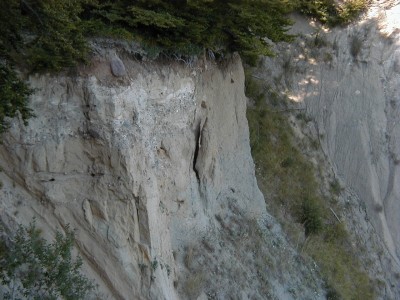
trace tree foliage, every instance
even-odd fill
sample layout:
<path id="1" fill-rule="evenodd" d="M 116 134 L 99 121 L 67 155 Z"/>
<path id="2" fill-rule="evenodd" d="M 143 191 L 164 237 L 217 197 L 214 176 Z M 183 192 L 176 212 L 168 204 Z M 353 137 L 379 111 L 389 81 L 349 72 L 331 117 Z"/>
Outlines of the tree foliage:
<path id="1" fill-rule="evenodd" d="M 293 7 L 288 0 L 177 0 L 173 1 L 161 0 L 119 0 L 115 1 L 101 0 L 11 0 L 7 4 L 3 1 L 1 5 L 1 32 L 0 43 L 2 50 L 0 55 L 20 64 L 31 70 L 57 70 L 72 66 L 85 59 L 88 49 L 84 35 L 103 35 L 109 33 L 118 33 L 149 45 L 160 47 L 164 52 L 186 55 L 198 55 L 204 48 L 219 54 L 238 50 L 245 58 L 253 58 L 261 54 L 272 55 L 267 39 L 274 41 L 290 40 L 290 36 L 286 34 L 290 22 L 286 15 Z"/>
<path id="2" fill-rule="evenodd" d="M 0 2 L 0 63 L 2 67 L 1 75 L 10 74 L 12 69 L 3 67 L 7 65 L 29 71 L 57 71 L 78 65 L 87 59 L 89 51 L 87 38 L 97 36 L 108 36 L 134 40 L 140 43 L 152 58 L 162 54 L 166 56 L 188 56 L 201 55 L 206 50 L 214 57 L 224 57 L 227 53 L 238 51 L 247 63 L 254 65 L 260 55 L 273 55 L 269 42 L 289 41 L 293 38 L 286 33 L 291 24 L 288 13 L 299 8 L 305 13 L 316 16 L 321 20 L 329 23 L 352 19 L 365 5 L 368 0 L 351 0 L 339 5 L 333 0 L 156 0 L 9 0 Z M 26 107 L 27 87 L 19 86 L 15 95 L 11 95 L 7 87 L 0 90 L 1 103 L 0 122 L 4 128 L 4 116 L 13 116 L 18 109 L 24 117 L 28 116 Z M 9 80 L 2 78 L 1 82 L 6 87 Z M 11 108 L 4 103 L 12 103 Z M 11 109 L 11 114 L 6 114 Z"/>
<path id="3" fill-rule="evenodd" d="M 31 223 L 29 227 L 19 226 L 15 235 L 8 243 L 3 239 L 0 244 L 2 251 L 0 251 L 0 288 L 3 292 L 4 299 L 63 299 L 72 300 L 85 299 L 90 291 L 94 289 L 93 283 L 83 276 L 80 271 L 82 263 L 81 258 L 73 259 L 71 251 L 74 241 L 74 234 L 68 227 L 64 236 L 58 231 L 54 243 L 48 244 L 40 235 L 40 231 L 35 227 L 35 223 Z"/>
<path id="4" fill-rule="evenodd" d="M 132 39 L 153 47 L 159 47 L 163 52 L 185 55 L 198 55 L 205 49 L 221 55 L 236 50 L 252 63 L 258 55 L 272 55 L 268 41 L 290 41 L 292 37 L 286 33 L 291 23 L 286 14 L 298 9 L 325 22 L 336 23 L 352 20 L 366 5 L 368 0 L 351 0 L 338 4 L 333 0 L 178 0 L 40 0 L 11 0 L 0 2 L 0 58 L 23 67 L 31 71 L 58 71 L 85 61 L 88 51 L 86 37 L 109 35 Z"/>
<path id="5" fill-rule="evenodd" d="M 163 48 L 165 53 L 176 53 L 184 55 L 199 55 L 204 48 L 221 55 L 227 52 L 238 51 L 245 57 L 254 60 L 255 56 L 272 54 L 267 39 L 274 41 L 290 40 L 290 36 L 285 33 L 292 22 L 285 16 L 293 7 L 281 0 L 231 0 L 225 1 L 213 0 L 167 1 L 162 0 L 136 1 L 129 1 L 121 0 L 112 2 L 100 0 L 91 9 L 92 18 L 116 28 L 122 28 L 132 33 L 135 38 L 145 43 Z"/>
<path id="6" fill-rule="evenodd" d="M 84 0 L 73 0 L 65 1 L 59 0 L 55 1 L 51 0 L 12 0 L 8 1 L 2 1 L 0 5 L 0 57 L 31 71 L 45 70 L 58 71 L 65 67 L 70 67 L 85 59 L 87 52 L 87 46 L 81 26 L 83 21 L 78 17 L 82 10 L 82 4 L 87 2 Z"/>
<path id="7" fill-rule="evenodd" d="M 19 111 L 25 123 L 27 119 L 32 116 L 32 113 L 28 106 L 28 98 L 32 91 L 23 81 L 18 78 L 14 70 L 12 70 L 9 66 L 0 64 L 0 133 L 8 128 L 8 123 L 5 117 L 13 118 Z"/>
<path id="8" fill-rule="evenodd" d="M 305 14 L 311 16 L 316 17 L 320 21 L 327 24 L 332 26 L 340 24 L 345 24 L 355 20 L 360 13 L 365 10 L 368 5 L 369 0 L 353 0 L 341 1 L 341 2 L 333 0 L 299 0 L 299 10 Z"/>

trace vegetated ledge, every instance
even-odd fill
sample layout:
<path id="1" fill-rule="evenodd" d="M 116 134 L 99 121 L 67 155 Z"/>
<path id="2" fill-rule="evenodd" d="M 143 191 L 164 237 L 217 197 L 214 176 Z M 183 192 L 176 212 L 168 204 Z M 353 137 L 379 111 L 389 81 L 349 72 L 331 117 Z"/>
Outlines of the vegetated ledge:
<path id="1" fill-rule="evenodd" d="M 289 101 L 277 91 L 272 90 L 261 81 L 251 76 L 252 70 L 247 70 L 246 93 L 253 100 L 253 105 L 249 107 L 247 114 L 250 130 L 252 154 L 256 165 L 256 173 L 259 186 L 265 197 L 269 210 L 281 223 L 286 234 L 302 255 L 310 256 L 317 264 L 325 281 L 329 299 L 374 299 L 378 283 L 372 282 L 357 255 L 357 250 L 352 245 L 352 240 L 346 228 L 346 224 L 337 218 L 336 212 L 340 212 L 344 208 L 336 201 L 341 189 L 335 181 L 331 183 L 332 188 L 329 197 L 325 196 L 320 192 L 326 184 L 321 178 L 317 179 L 315 169 L 311 162 L 303 155 L 296 141 L 289 119 L 289 115 L 297 110 L 290 106 Z M 318 151 L 319 144 L 307 139 L 302 142 L 308 151 Z M 302 122 L 305 117 L 300 110 L 298 114 L 298 122 Z"/>

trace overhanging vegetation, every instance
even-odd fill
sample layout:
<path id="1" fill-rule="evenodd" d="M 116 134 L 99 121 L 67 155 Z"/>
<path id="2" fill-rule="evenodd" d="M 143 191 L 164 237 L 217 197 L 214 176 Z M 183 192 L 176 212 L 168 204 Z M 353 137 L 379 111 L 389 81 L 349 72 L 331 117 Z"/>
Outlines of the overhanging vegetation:
<path id="1" fill-rule="evenodd" d="M 10 0 L 0 2 L 0 65 L 10 73 L 16 67 L 29 72 L 44 71 L 58 72 L 66 68 L 73 67 L 87 60 L 90 51 L 86 38 L 98 36 L 133 40 L 142 44 L 145 50 L 153 53 L 152 57 L 190 56 L 200 55 L 207 49 L 211 57 L 222 58 L 228 53 L 238 51 L 247 63 L 254 65 L 260 55 L 273 55 L 269 42 L 289 41 L 293 38 L 286 33 L 292 21 L 286 15 L 296 9 L 331 24 L 350 21 L 365 6 L 367 0 L 358 0 L 346 1 L 346 5 L 337 5 L 334 0 L 313 1 L 301 0 L 185 0 L 119 0 L 115 1 L 99 0 Z M 26 117 L 28 93 L 17 91 L 18 95 L 11 97 L 16 102 L 11 102 L 12 108 L 18 110 Z M 1 85 L 0 97 L 9 92 Z M 3 112 L 9 110 L 8 105 L 1 104 Z M 4 124 L 4 113 L 0 117 L 0 122 Z"/>

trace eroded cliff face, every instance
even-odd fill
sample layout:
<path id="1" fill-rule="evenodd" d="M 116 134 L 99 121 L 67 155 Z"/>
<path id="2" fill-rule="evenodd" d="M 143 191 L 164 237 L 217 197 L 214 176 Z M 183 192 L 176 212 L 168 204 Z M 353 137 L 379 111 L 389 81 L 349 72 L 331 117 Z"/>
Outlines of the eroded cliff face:
<path id="1" fill-rule="evenodd" d="M 76 230 L 77 253 L 83 257 L 85 272 L 99 284 L 99 297 L 111 299 L 170 299 L 241 298 L 316 299 L 325 297 L 322 285 L 314 266 L 300 257 L 288 243 L 275 221 L 266 211 L 263 197 L 257 186 L 250 152 L 248 128 L 245 116 L 244 75 L 240 59 L 236 56 L 221 66 L 203 59 L 191 67 L 178 62 L 160 63 L 136 61 L 127 48 L 122 49 L 111 43 L 93 46 L 97 52 L 90 65 L 81 69 L 75 76 L 33 76 L 28 79 L 35 91 L 30 104 L 36 116 L 25 127 L 21 120 L 13 119 L 0 147 L 1 178 L 2 184 L 0 210 L 1 221 L 12 231 L 18 223 L 27 224 L 35 217 L 46 238 L 52 238 L 56 230 L 61 230 L 68 224 Z M 111 70 L 110 61 L 116 69 Z"/>
<path id="2" fill-rule="evenodd" d="M 303 132 L 308 132 L 321 146 L 323 155 L 330 163 L 337 177 L 346 189 L 341 197 L 342 203 L 348 208 L 342 217 L 347 220 L 350 231 L 355 235 L 360 252 L 366 262 L 369 254 L 369 259 L 379 263 L 372 263 L 366 268 L 384 274 L 387 293 L 383 298 L 394 299 L 399 297 L 400 219 L 400 100 L 399 96 L 400 78 L 400 22 L 400 4 L 395 1 L 374 2 L 361 21 L 344 28 L 338 28 L 329 30 L 314 23 L 295 16 L 296 22 L 292 32 L 299 36 L 292 45 L 277 45 L 278 58 L 266 58 L 258 71 L 257 77 L 265 81 L 272 89 L 280 92 L 290 100 L 294 114 L 304 111 L 313 120 L 304 125 Z"/>

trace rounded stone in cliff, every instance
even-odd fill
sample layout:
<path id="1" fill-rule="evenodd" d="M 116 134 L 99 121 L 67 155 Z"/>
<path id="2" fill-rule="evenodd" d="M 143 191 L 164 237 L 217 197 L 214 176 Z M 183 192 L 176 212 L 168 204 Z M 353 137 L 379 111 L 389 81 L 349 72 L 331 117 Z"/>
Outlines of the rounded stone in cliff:
<path id="1" fill-rule="evenodd" d="M 126 75 L 126 70 L 124 65 L 121 59 L 120 58 L 115 56 L 116 57 L 113 57 L 110 64 L 111 68 L 112 74 L 117 77 L 121 77 Z"/>

